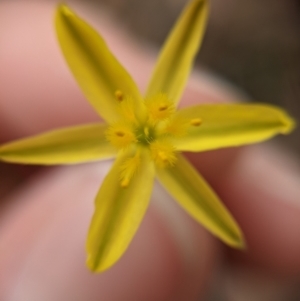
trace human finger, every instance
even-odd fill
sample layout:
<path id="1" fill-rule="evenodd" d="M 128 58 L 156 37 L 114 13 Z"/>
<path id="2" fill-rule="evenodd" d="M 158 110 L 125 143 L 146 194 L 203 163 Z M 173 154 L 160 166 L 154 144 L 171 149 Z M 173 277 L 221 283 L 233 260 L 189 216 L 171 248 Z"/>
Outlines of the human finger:
<path id="1" fill-rule="evenodd" d="M 66 177 L 59 177 L 57 173 L 53 177 L 60 180 L 55 184 L 54 193 L 51 189 L 52 180 L 46 180 L 41 184 L 36 178 L 32 184 L 29 183 L 18 195 L 13 196 L 7 201 L 18 204 L 24 203 L 24 208 L 19 208 L 16 210 L 18 214 L 12 213 L 14 210 L 7 212 L 5 220 L 6 225 L 2 225 L 3 245 L 5 246 L 4 251 L 2 265 L 3 277 L 9 275 L 11 277 L 6 277 L 6 281 L 1 282 L 3 286 L 9 282 L 8 287 L 11 289 L 4 289 L 0 291 L 6 292 L 11 299 L 17 296 L 25 296 L 26 293 L 31 292 L 32 286 L 30 283 L 36 283 L 36 279 L 41 279 L 37 270 L 45 268 L 57 276 L 57 271 L 66 270 L 60 260 L 47 256 L 47 250 L 53 248 L 59 250 L 53 246 L 61 243 L 65 236 L 61 237 L 60 234 L 71 234 L 69 233 L 61 233 L 61 228 L 57 226 L 57 219 L 64 219 L 56 217 L 57 211 L 64 212 L 66 220 L 60 221 L 63 225 L 74 230 L 75 243 L 80 250 L 85 243 L 80 240 L 80 247 L 77 240 L 83 239 L 76 227 L 80 218 L 77 213 L 73 220 L 69 211 L 58 207 L 66 202 L 60 202 L 55 212 L 46 209 L 48 205 L 52 203 L 54 199 L 59 199 L 57 195 L 64 195 L 66 200 L 70 200 L 72 206 L 74 200 L 74 196 L 68 188 L 65 181 L 73 188 L 74 183 L 69 181 L 69 175 L 67 172 Z M 190 238 L 191 243 L 195 242 L 199 246 L 207 248 L 207 255 L 205 250 L 193 245 L 187 248 L 195 254 L 201 253 L 202 257 L 195 256 L 195 262 L 193 262 L 191 254 L 182 256 L 177 254 L 183 251 L 178 249 L 182 248 L 182 243 L 174 244 L 172 235 L 166 234 L 162 240 L 158 234 L 153 236 L 149 234 L 154 240 L 149 239 L 148 243 L 159 246 L 157 252 L 152 247 L 150 255 L 157 256 L 152 259 L 148 256 L 143 248 L 147 245 L 143 239 L 136 247 L 131 247 L 137 250 L 135 254 L 128 259 L 124 256 L 125 266 L 122 273 L 122 268 L 112 276 L 107 275 L 102 277 L 104 285 L 99 284 L 98 279 L 95 282 L 91 281 L 91 287 L 85 283 L 90 281 L 84 280 L 87 275 L 86 269 L 83 265 L 84 259 L 84 252 L 78 254 L 78 260 L 80 272 L 73 274 L 70 280 L 73 284 L 78 282 L 83 285 L 67 286 L 69 287 L 57 291 L 57 283 L 54 278 L 48 279 L 52 275 L 47 274 L 40 283 L 39 287 L 47 290 L 42 292 L 38 291 L 36 293 L 45 298 L 50 295 L 49 290 L 57 293 L 56 298 L 63 298 L 68 294 L 74 294 L 74 287 L 79 288 L 75 293 L 82 294 L 83 298 L 89 294 L 93 298 L 94 294 L 102 293 L 108 295 L 107 300 L 114 300 L 111 298 L 118 298 L 116 286 L 112 288 L 112 284 L 107 285 L 116 278 L 128 273 L 130 268 L 132 277 L 128 277 L 128 283 L 134 283 L 136 289 L 137 279 L 143 269 L 149 270 L 146 266 L 151 264 L 154 270 L 154 281 L 146 284 L 146 278 L 141 277 L 140 279 L 144 286 L 143 287 L 142 300 L 153 300 L 153 294 L 159 299 L 164 300 L 176 296 L 179 301 L 181 297 L 188 295 L 192 297 L 199 293 L 204 284 L 207 280 L 212 262 L 209 258 L 215 258 L 213 251 L 214 241 L 203 231 L 194 231 L 193 228 L 197 228 L 194 223 L 187 218 L 188 230 L 182 232 L 190 234 L 194 232 Z M 20 85 L 25 92 L 25 99 L 22 100 L 21 94 L 15 93 L 12 85 L 5 90 L 6 95 L 2 113 L 6 116 L 5 122 L 5 126 L 8 130 L 5 133 L 7 139 L 15 138 L 19 136 L 32 134 L 52 126 L 64 125 L 65 123 L 80 122 L 82 120 L 75 119 L 80 115 L 79 119 L 82 118 L 90 121 L 94 117 L 90 115 L 80 105 L 74 104 L 75 120 L 72 114 L 65 116 L 56 114 L 54 119 L 54 112 L 61 106 L 62 96 L 55 98 L 56 94 L 53 93 L 54 100 L 51 105 L 53 114 L 49 120 L 46 118 L 40 118 L 41 115 L 48 116 L 47 108 L 43 106 L 39 106 L 39 96 L 45 95 L 45 91 L 38 91 L 33 84 L 39 77 L 39 70 L 44 72 L 44 68 L 40 70 L 36 61 L 32 72 L 29 77 L 25 77 L 25 81 L 28 85 Z M 141 236 L 147 241 L 147 231 L 159 231 L 162 235 L 163 231 L 159 224 L 159 219 L 150 213 L 146 216 L 145 220 L 150 222 L 145 222 L 147 226 L 143 226 L 146 230 L 146 235 Z M 55 71 L 55 76 L 52 74 L 41 82 L 41 84 L 45 82 L 53 90 L 60 87 L 61 81 L 68 87 L 68 80 L 64 81 L 62 73 Z M 17 63 L 26 61 L 26 58 L 33 58 L 36 53 L 31 51 L 34 47 L 25 43 L 23 49 L 20 53 L 21 58 L 17 56 L 20 61 L 11 59 L 8 63 L 12 64 L 11 67 L 15 66 L 17 70 Z M 37 105 L 40 109 L 40 117 L 35 114 L 29 125 L 27 115 L 21 114 L 19 116 L 20 104 L 22 110 L 22 102 L 28 100 L 29 108 L 31 108 L 35 113 L 37 109 L 30 106 Z M 128 285 L 128 287 L 118 290 L 124 294 L 125 298 L 131 298 L 133 293 L 141 294 L 140 290 L 132 290 L 132 285 Z M 69 248 L 73 244 L 68 244 L 60 250 L 58 256 L 64 262 L 71 252 Z M 51 9 L 40 8 L 40 11 L 36 11 L 35 5 L 27 16 L 35 15 L 43 15 L 43 12 L 47 12 Z M 146 257 L 141 258 L 136 269 L 129 263 L 138 256 L 137 254 L 145 254 Z M 81 167 L 76 167 L 80 172 L 74 173 L 76 178 L 81 179 L 83 174 Z M 74 94 L 65 91 L 64 98 L 67 94 L 67 104 Z M 42 208 L 46 214 L 41 217 L 39 210 L 40 207 L 39 202 L 43 204 Z M 77 261 L 68 262 L 71 269 L 76 268 Z M 61 189 L 64 182 L 66 191 L 70 191 L 70 195 L 65 195 Z M 18 8 L 13 5 L 14 16 L 18 16 Z M 12 49 L 18 49 L 18 40 L 15 40 Z M 29 192 L 28 200 L 26 197 L 26 190 L 31 191 L 36 191 L 33 195 Z M 184 222 L 178 222 L 178 215 L 176 219 L 181 229 Z M 48 57 L 50 52 L 38 52 Z M 49 265 L 43 262 L 46 256 L 49 260 Z M 23 53 L 26 44 L 30 51 Z M 90 192 L 90 185 L 85 192 L 87 196 Z M 117 285 L 124 285 L 123 281 L 117 281 Z M 26 15 L 24 8 L 21 3 L 22 13 Z M 34 245 L 46 245 L 40 249 Z M 59 282 L 64 284 L 65 278 L 61 278 Z M 179 290 L 178 282 L 184 283 Z M 79 211 L 81 214 L 85 207 L 80 207 Z M 185 237 L 185 246 L 189 245 L 188 241 Z M 15 78 L 17 71 L 15 72 L 10 79 Z M 15 283 L 16 279 L 20 279 L 21 276 L 21 282 Z M 42 223 L 46 229 L 44 233 L 42 229 Z M 35 233 L 33 229 L 39 229 L 39 233 Z M 162 281 L 157 275 L 164 276 Z M 20 235 L 24 242 L 20 244 Z M 172 245 L 172 250 L 170 253 L 170 242 Z M 27 231 L 23 228 L 28 225 Z M 31 256 L 32 247 L 34 255 Z M 81 233 L 85 231 L 80 228 Z M 87 293 L 88 287 L 91 290 Z M 167 256 L 170 260 L 165 260 Z M 50 259 L 54 259 L 54 264 Z M 52 223 L 53 218 L 56 222 Z M 26 25 L 24 21 L 24 30 Z M 83 118 L 79 113 L 81 111 Z M 204 237 L 200 239 L 199 235 Z M 58 75 L 59 81 L 56 80 Z M 43 45 L 47 49 L 48 46 Z M 78 226 L 82 227 L 82 223 Z M 171 253 L 175 253 L 174 257 Z M 23 279 L 22 275 L 26 275 Z M 21 295 L 13 295 L 18 293 Z M 101 165 L 101 170 L 104 169 Z M 93 196 L 88 199 L 93 199 Z M 147 288 L 149 284 L 149 291 Z M 19 80 L 21 84 L 21 78 Z M 82 219 L 84 223 L 84 217 Z M 137 241 L 139 236 L 137 235 Z"/>
<path id="2" fill-rule="evenodd" d="M 165 202 L 166 194 L 156 190 L 150 207 L 140 228 L 128 250 L 117 264 L 103 274 L 91 274 L 85 266 L 84 242 L 93 208 L 93 199 L 99 185 L 109 168 L 110 162 L 100 163 L 58 168 L 33 179 L 22 189 L 11 196 L 9 201 L 20 206 L 12 206 L 5 216 L 0 229 L 1 242 L 0 255 L 0 297 L 4 300 L 98 300 L 100 295 L 102 300 L 187 300 L 195 300 L 206 291 L 206 287 L 216 256 L 215 243 L 204 230 L 199 231 L 198 227 L 183 215 L 181 211 L 171 207 L 172 218 L 176 218 L 176 227 L 169 222 L 161 207 L 156 206 L 155 202 Z"/>

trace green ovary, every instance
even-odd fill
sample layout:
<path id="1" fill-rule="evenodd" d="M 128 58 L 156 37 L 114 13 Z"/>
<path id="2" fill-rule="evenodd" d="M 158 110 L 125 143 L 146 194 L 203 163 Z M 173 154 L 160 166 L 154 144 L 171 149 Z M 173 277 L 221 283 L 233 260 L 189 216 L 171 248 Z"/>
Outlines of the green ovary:
<path id="1" fill-rule="evenodd" d="M 140 143 L 144 145 L 148 145 L 156 139 L 157 135 L 155 128 L 152 126 L 147 124 L 142 126 L 137 127 L 135 131 L 135 135 L 137 139 L 138 143 Z"/>

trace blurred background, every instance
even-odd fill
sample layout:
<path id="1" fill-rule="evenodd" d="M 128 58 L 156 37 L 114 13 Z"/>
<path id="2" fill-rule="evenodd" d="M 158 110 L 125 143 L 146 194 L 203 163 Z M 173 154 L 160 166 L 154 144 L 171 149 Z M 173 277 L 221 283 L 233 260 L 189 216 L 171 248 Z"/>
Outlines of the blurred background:
<path id="1" fill-rule="evenodd" d="M 252 101 L 272 103 L 285 108 L 299 123 L 300 117 L 300 0 L 211 0 L 211 12 L 207 30 L 202 48 L 198 55 L 196 65 L 199 69 L 207 71 L 222 78 L 229 83 L 239 88 L 246 97 Z M 141 42 L 152 45 L 156 48 L 160 48 L 177 17 L 188 0 L 84 0 L 80 2 L 90 2 L 98 8 L 103 6 Z M 299 292 L 289 290 L 290 286 L 276 288 L 276 280 L 265 279 L 256 275 L 247 274 L 248 279 L 243 278 L 243 271 L 226 270 L 226 280 L 220 275 L 216 275 L 216 282 L 217 290 L 211 289 L 212 293 L 208 300 L 213 301 L 225 300 L 230 301 L 295 301 L 300 300 Z M 291 151 L 300 156 L 300 131 L 298 127 L 291 135 L 276 138 L 279 142 L 284 139 L 284 146 L 288 145 Z M 1 163 L 0 176 L 5 175 L 12 167 Z M 5 185 L 6 189 L 2 192 L 0 187 L 0 197 L 9 192 L 9 184 L 12 188 L 17 184 L 13 182 Z M 20 179 L 13 180 L 21 182 L 23 178 L 28 177 L 28 169 L 24 170 L 24 174 L 20 174 Z M 16 170 L 20 172 L 20 167 L 15 166 Z M 241 280 L 232 282 L 232 278 Z M 248 292 L 249 299 L 244 299 Z M 260 297 L 255 297 L 256 291 Z M 29 171 L 35 171 L 35 167 Z"/>
<path id="2" fill-rule="evenodd" d="M 248 100 L 275 104 L 285 108 L 299 123 L 300 117 L 300 0 L 211 0 L 211 11 L 208 26 L 202 47 L 197 57 L 196 68 L 209 72 L 222 78 L 229 83 L 239 88 Z M 140 42 L 150 44 L 159 49 L 184 6 L 189 0 L 153 0 L 149 1 L 133 0 L 89 0 L 96 5 L 104 5 Z M 228 269 L 224 268 L 224 273 L 217 274 L 215 283 L 207 300 L 212 301 L 224 300 L 229 301 L 295 301 L 300 299 L 300 293 L 295 290 L 294 283 L 290 283 L 286 279 L 286 285 L 277 285 L 278 280 L 270 275 L 261 275 L 246 273 L 240 270 Z M 298 156 L 300 155 L 300 131 L 298 127 L 291 135 L 276 138 L 278 142 L 283 144 Z"/>
<path id="3" fill-rule="evenodd" d="M 211 10 L 204 42 L 196 60 L 196 69 L 203 70 L 219 77 L 240 90 L 243 97 L 251 101 L 273 103 L 286 109 L 296 120 L 300 121 L 300 0 L 211 0 Z M 159 49 L 175 21 L 188 0 L 69 0 L 68 2 L 89 4 L 95 7 L 95 11 L 106 11 L 131 33 L 138 41 Z M 300 152 L 300 129 L 299 127 L 289 135 L 276 137 L 274 141 L 279 141 L 292 152 L 299 156 Z M 6 164 L 0 170 L 0 175 L 6 173 Z M 0 190 L 0 197 L 10 190 L 8 188 L 4 191 Z M 12 0 L 0 0 L 0 2 L 9 2 Z M 7 183 L 7 187 L 14 184 Z M 62 2 L 54 0 L 50 2 Z"/>
<path id="4" fill-rule="evenodd" d="M 197 57 L 197 65 L 222 77 L 226 80 L 242 89 L 248 96 L 250 100 L 271 103 L 282 106 L 300 121 L 300 0 L 211 0 L 211 12 L 203 46 Z M 162 44 L 172 26 L 187 0 L 153 0 L 149 1 L 133 0 L 89 0 L 99 4 L 103 4 L 140 40 L 153 43 L 158 46 Z M 300 153 L 300 132 L 298 128 L 292 135 L 283 138 L 297 153 Z"/>

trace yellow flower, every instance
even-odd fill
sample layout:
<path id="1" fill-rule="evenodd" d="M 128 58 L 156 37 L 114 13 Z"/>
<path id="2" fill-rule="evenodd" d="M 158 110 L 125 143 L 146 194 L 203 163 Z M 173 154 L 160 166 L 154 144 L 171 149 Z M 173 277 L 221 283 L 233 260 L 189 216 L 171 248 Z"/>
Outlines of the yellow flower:
<path id="1" fill-rule="evenodd" d="M 140 223 L 148 206 L 155 175 L 167 190 L 189 214 L 228 245 L 239 248 L 244 246 L 243 236 L 236 222 L 205 181 L 179 151 L 195 152 L 259 142 L 280 133 L 286 134 L 293 129 L 293 121 L 285 112 L 273 106 L 265 105 L 234 104 L 202 105 L 176 110 L 179 101 L 204 32 L 208 11 L 208 4 L 206 0 L 194 0 L 188 4 L 171 33 L 160 55 L 144 99 L 130 76 L 111 53 L 103 40 L 96 32 L 65 5 L 58 6 L 55 22 L 58 38 L 62 51 L 69 66 L 88 101 L 107 123 L 90 124 L 53 131 L 6 144 L 0 147 L 0 159 L 4 161 L 32 164 L 70 164 L 111 158 L 116 156 L 116 160 L 96 196 L 95 211 L 90 227 L 86 246 L 88 255 L 87 264 L 94 271 L 102 271 L 113 265 L 126 250 Z"/>

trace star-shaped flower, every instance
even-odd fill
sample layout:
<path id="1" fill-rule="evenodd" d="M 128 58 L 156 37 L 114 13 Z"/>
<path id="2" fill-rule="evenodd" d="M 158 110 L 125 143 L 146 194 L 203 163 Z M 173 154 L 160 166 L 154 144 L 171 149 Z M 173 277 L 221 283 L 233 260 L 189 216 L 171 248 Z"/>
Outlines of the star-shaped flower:
<path id="1" fill-rule="evenodd" d="M 233 247 L 242 248 L 244 244 L 242 233 L 233 218 L 212 190 L 191 164 L 178 152 L 182 151 L 195 152 L 254 143 L 267 139 L 278 133 L 286 134 L 293 129 L 293 121 L 285 112 L 273 106 L 265 105 L 233 104 L 205 104 L 179 110 L 176 109 L 204 32 L 208 10 L 207 0 L 194 0 L 189 3 L 176 24 L 161 52 L 144 98 L 131 77 L 111 53 L 103 40 L 93 29 L 66 6 L 61 4 L 58 8 L 55 21 L 58 38 L 62 51 L 71 70 L 88 101 L 107 123 L 90 124 L 57 130 L 5 144 L 0 147 L 0 159 L 4 161 L 31 164 L 67 164 L 116 158 L 96 197 L 95 208 L 87 240 L 88 266 L 94 271 L 102 271 L 113 265 L 124 254 L 144 215 L 149 203 L 155 175 L 165 188 L 190 215 L 223 241 Z"/>

